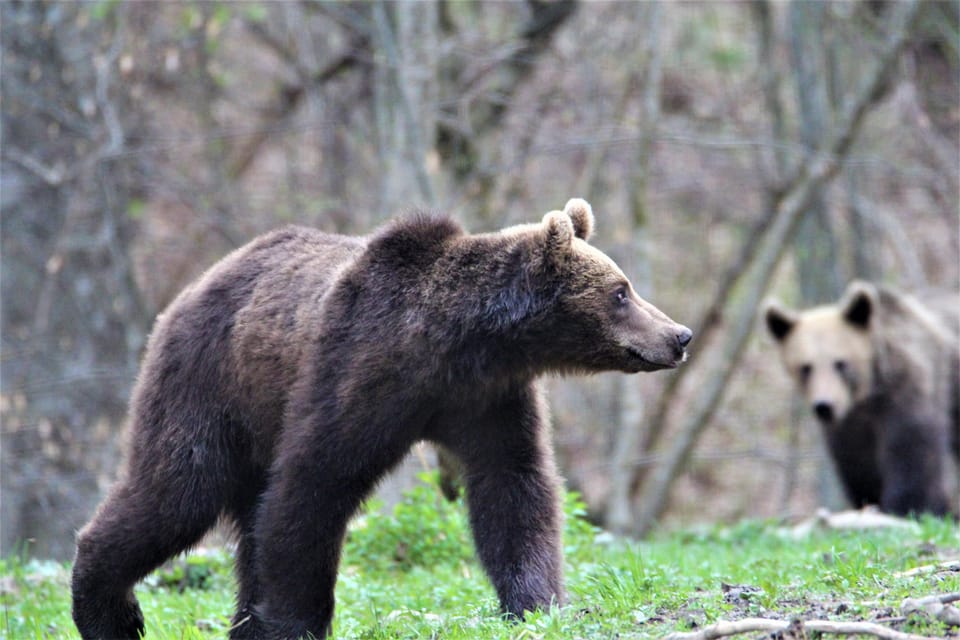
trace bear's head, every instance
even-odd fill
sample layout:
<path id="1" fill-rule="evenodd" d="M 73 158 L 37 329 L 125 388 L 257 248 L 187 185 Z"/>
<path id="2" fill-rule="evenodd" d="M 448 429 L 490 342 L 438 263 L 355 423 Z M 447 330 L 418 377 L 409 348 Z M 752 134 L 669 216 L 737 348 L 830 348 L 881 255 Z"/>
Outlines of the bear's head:
<path id="1" fill-rule="evenodd" d="M 686 347 L 693 333 L 686 327 L 677 323 L 637 294 L 627 277 L 611 258 L 588 243 L 594 227 L 594 218 L 590 205 L 582 199 L 571 199 L 562 211 L 551 211 L 545 215 L 540 225 L 524 225 L 535 232 L 541 247 L 543 263 L 539 266 L 554 275 L 548 280 L 560 283 L 554 290 L 553 333 L 550 337 L 564 357 L 559 367 L 592 371 L 617 370 L 628 372 L 651 371 L 675 367 L 686 359 Z"/>
<path id="2" fill-rule="evenodd" d="M 795 380 L 817 418 L 825 425 L 841 421 L 854 404 L 866 398 L 871 392 L 873 384 L 875 350 L 872 335 L 875 323 L 878 294 L 874 286 L 865 282 L 853 281 L 839 302 L 800 312 L 788 309 L 776 302 L 768 303 L 764 315 L 767 328 L 778 344 L 784 365 Z"/>

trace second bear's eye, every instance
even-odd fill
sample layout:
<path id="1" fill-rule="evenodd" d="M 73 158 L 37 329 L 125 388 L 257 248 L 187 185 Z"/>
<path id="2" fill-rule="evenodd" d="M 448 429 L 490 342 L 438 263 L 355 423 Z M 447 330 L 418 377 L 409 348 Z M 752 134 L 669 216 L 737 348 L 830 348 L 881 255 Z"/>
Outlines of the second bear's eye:
<path id="1" fill-rule="evenodd" d="M 812 372 L 812 366 L 809 364 L 804 364 L 800 366 L 799 371 L 801 381 L 805 383 L 809 378 Z"/>
<path id="2" fill-rule="evenodd" d="M 841 374 L 845 373 L 847 369 L 847 365 L 846 361 L 842 360 L 838 360 L 834 362 L 834 367 L 837 372 Z"/>

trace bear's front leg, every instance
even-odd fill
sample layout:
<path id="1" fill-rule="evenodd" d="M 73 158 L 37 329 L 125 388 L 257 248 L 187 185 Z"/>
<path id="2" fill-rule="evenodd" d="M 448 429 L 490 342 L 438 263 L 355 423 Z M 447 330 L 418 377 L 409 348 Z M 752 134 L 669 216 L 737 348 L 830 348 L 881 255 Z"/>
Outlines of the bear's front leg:
<path id="1" fill-rule="evenodd" d="M 467 496 L 470 508 L 470 519 L 479 556 L 497 592 L 503 611 L 522 618 L 526 612 L 564 603 L 560 525 L 561 519 L 556 502 L 556 492 L 550 479 L 540 471 L 530 470 L 515 472 L 500 470 L 487 473 L 471 472 L 467 484 Z"/>
<path id="2" fill-rule="evenodd" d="M 476 412 L 463 412 L 446 445 L 460 457 L 466 471 L 466 493 L 475 543 L 481 561 L 496 590 L 503 610 L 521 618 L 525 612 L 564 603 L 561 536 L 562 522 L 558 480 L 549 439 L 550 431 L 545 408 L 533 383 Z"/>

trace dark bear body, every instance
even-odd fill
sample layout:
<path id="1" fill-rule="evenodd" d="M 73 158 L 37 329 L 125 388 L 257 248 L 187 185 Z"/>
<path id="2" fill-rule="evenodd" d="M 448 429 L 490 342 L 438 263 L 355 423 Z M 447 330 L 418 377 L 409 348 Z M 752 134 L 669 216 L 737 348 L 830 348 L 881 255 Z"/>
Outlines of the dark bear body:
<path id="1" fill-rule="evenodd" d="M 225 258 L 181 294 L 157 320 L 131 402 L 131 443 L 124 474 L 80 535 L 73 575 L 74 620 L 84 638 L 127 638 L 143 631 L 143 621 L 132 586 L 167 558 L 195 543 L 222 516 L 236 523 L 239 537 L 236 565 L 239 588 L 232 638 L 322 637 L 330 631 L 337 566 L 347 522 L 374 485 L 420 439 L 438 443 L 454 454 L 463 467 L 471 524 L 478 553 L 505 611 L 517 615 L 564 599 L 557 479 L 551 451 L 547 413 L 535 378 L 546 371 L 648 371 L 675 366 L 683 359 L 690 332 L 638 297 L 615 264 L 585 241 L 592 229 L 592 213 L 585 202 L 573 199 L 564 211 L 549 212 L 542 222 L 489 234 L 468 235 L 448 219 L 419 216 L 389 225 L 368 239 L 334 236 L 294 227 L 267 234 Z"/>
<path id="2" fill-rule="evenodd" d="M 904 515 L 926 512 L 941 515 L 960 511 L 947 489 L 950 451 L 960 463 L 960 301 L 955 294 L 934 294 L 920 299 L 886 287 L 854 281 L 840 302 L 798 313 L 771 303 L 766 312 L 767 327 L 779 344 L 784 363 L 817 416 L 849 501 L 856 508 L 875 504 L 888 513 Z"/>

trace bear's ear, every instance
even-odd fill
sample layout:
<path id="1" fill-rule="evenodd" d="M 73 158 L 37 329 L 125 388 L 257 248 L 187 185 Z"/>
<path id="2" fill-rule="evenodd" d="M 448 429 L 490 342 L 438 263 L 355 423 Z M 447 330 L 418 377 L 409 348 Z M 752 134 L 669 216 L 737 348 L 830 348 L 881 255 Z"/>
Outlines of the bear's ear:
<path id="1" fill-rule="evenodd" d="M 575 232 L 572 220 L 566 213 L 554 210 L 545 215 L 542 222 L 546 233 L 546 249 L 549 256 L 555 257 L 566 255 L 570 251 Z"/>
<path id="2" fill-rule="evenodd" d="M 864 281 L 853 281 L 848 286 L 840 305 L 843 318 L 854 327 L 864 330 L 869 328 L 877 298 L 877 289 L 871 284 Z"/>
<path id="3" fill-rule="evenodd" d="M 593 233 L 595 219 L 593 214 L 591 205 L 586 201 L 580 198 L 572 198 L 566 204 L 563 212 L 570 217 L 573 224 L 575 236 L 585 241 L 589 240 Z"/>
<path id="4" fill-rule="evenodd" d="M 764 316 L 767 327 L 771 335 L 778 341 L 783 341 L 797 323 L 797 313 L 784 307 L 778 301 L 770 301 L 766 305 Z"/>

